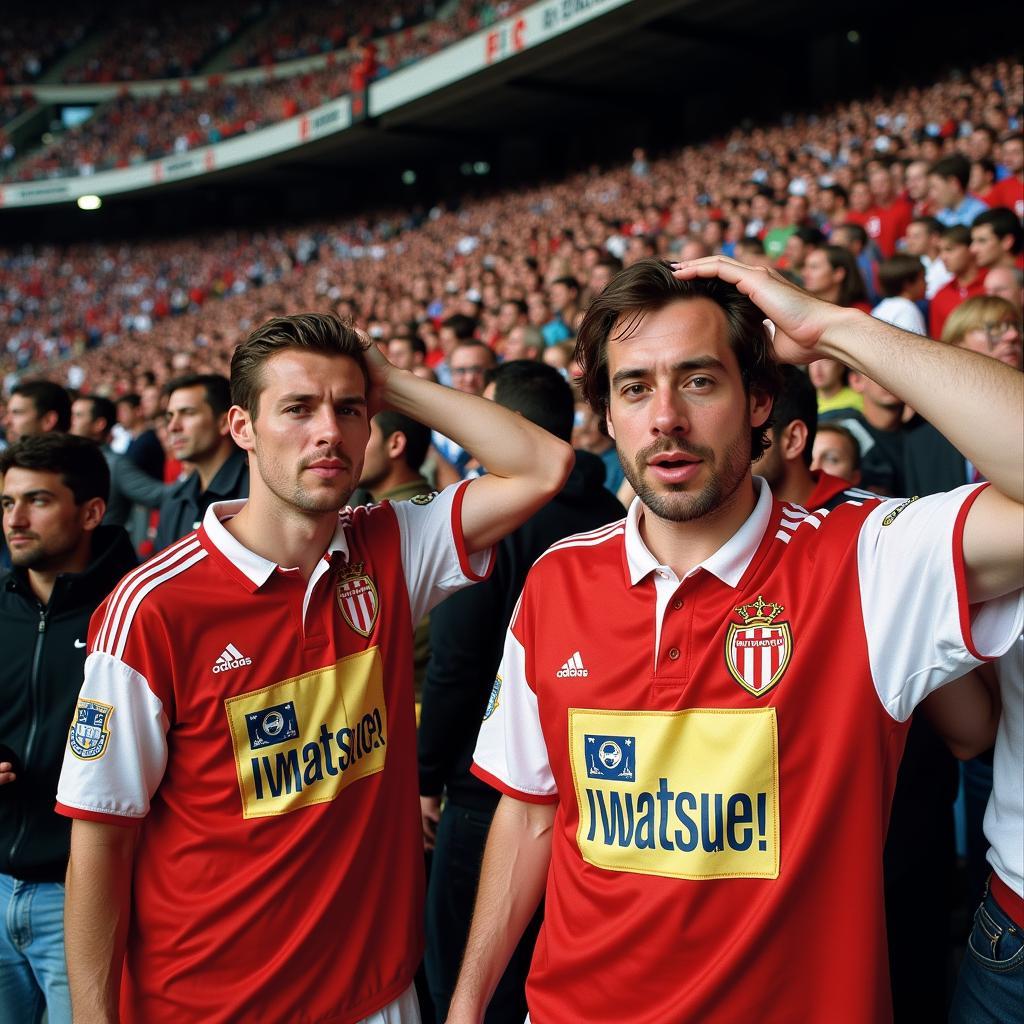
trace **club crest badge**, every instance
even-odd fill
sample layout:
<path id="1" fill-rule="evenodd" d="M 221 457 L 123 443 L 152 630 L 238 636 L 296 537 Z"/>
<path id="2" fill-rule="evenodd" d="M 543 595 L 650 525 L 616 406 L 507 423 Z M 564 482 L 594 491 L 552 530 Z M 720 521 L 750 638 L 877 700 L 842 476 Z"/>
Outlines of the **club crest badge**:
<path id="1" fill-rule="evenodd" d="M 784 611 L 784 607 L 774 602 L 766 602 L 760 594 L 755 602 L 736 607 L 734 611 L 743 621 L 729 623 L 725 644 L 725 657 L 729 672 L 740 685 L 755 697 L 761 697 L 779 683 L 790 661 L 793 644 L 791 629 L 788 621 L 777 621 L 778 616 Z"/>
<path id="2" fill-rule="evenodd" d="M 81 760 L 94 760 L 100 758 L 106 751 L 109 738 L 109 720 L 114 707 L 94 700 L 80 699 L 77 705 L 74 718 L 69 733 L 69 745 L 73 754 Z"/>
<path id="3" fill-rule="evenodd" d="M 363 637 L 368 637 L 376 624 L 379 611 L 378 594 L 373 580 L 364 571 L 364 563 L 355 563 L 344 568 L 337 577 L 336 592 L 339 608 L 349 626 Z"/>

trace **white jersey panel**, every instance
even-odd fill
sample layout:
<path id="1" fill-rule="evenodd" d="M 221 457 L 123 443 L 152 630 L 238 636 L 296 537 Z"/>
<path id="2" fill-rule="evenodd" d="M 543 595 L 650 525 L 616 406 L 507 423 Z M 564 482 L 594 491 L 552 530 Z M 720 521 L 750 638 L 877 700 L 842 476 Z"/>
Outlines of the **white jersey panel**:
<path id="1" fill-rule="evenodd" d="M 471 556 L 466 555 L 461 518 L 461 489 L 469 484 L 462 483 L 450 486 L 428 501 L 414 500 L 395 502 L 391 504 L 397 518 L 401 540 L 401 558 L 409 596 L 412 622 L 418 622 L 433 607 L 450 594 L 486 577 L 490 569 L 492 553 L 490 549 Z"/>
<path id="2" fill-rule="evenodd" d="M 168 720 L 161 701 L 152 691 L 143 675 L 107 653 L 94 651 L 86 660 L 84 682 L 70 732 L 57 792 L 57 802 L 67 807 L 98 814 L 137 819 L 145 816 L 166 768 Z M 76 723 L 83 711 L 90 715 L 98 708 L 103 716 L 98 742 L 85 749 L 76 737 Z"/>
<path id="3" fill-rule="evenodd" d="M 548 801 L 557 797 L 557 787 L 552 773 L 539 715 L 536 694 L 527 681 L 524 649 L 510 629 L 506 634 L 502 660 L 480 730 L 473 760 L 480 769 L 525 797 Z"/>
<path id="4" fill-rule="evenodd" d="M 962 568 L 961 536 L 957 528 L 962 511 L 981 485 L 972 485 L 918 499 L 892 499 L 881 502 L 865 521 L 859 535 L 857 552 L 862 612 L 873 681 L 880 700 L 893 718 L 903 722 L 929 693 L 981 663 L 972 650 L 986 657 L 997 657 L 1006 651 L 1022 628 L 1020 604 L 1016 593 L 985 604 L 969 621 L 969 609 L 960 605 L 967 597 L 958 590 L 957 574 Z M 962 623 L 970 623 L 966 637 Z"/>
<path id="5" fill-rule="evenodd" d="M 993 789 L 984 816 L 984 833 L 990 844 L 988 860 L 1004 882 L 1024 899 L 1024 756 L 1024 635 L 1020 635 L 1010 650 L 995 665 L 1000 687 L 1002 710 L 995 747 L 993 771 Z"/>

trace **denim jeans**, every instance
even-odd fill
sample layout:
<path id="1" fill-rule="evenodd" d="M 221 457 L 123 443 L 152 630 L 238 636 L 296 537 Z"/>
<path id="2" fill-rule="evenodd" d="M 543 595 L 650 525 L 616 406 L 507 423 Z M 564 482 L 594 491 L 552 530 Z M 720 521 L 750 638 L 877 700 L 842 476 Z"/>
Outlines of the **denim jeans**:
<path id="1" fill-rule="evenodd" d="M 71 1015 L 64 947 L 63 917 L 64 905 L 64 885 L 59 883 L 32 883 L 21 881 L 0 873 L 0 986 L 0 1024 L 37 1024 L 46 1009 L 49 1024 L 71 1024 Z"/>
<path id="2" fill-rule="evenodd" d="M 976 913 L 957 983 L 950 1015 L 951 1024 L 1024 1024 L 1024 932 L 998 905 L 986 885 L 984 898 Z"/>

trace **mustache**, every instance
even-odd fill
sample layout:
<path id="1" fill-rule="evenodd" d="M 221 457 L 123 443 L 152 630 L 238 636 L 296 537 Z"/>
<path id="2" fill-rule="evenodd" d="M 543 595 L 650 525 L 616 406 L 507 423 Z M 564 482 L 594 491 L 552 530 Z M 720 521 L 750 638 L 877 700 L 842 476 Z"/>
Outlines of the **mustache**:
<path id="1" fill-rule="evenodd" d="M 345 469 L 352 469 L 352 464 L 351 460 L 343 451 L 326 448 L 316 452 L 300 461 L 300 469 L 305 469 L 320 461 L 327 459 L 340 461 Z"/>
<path id="2" fill-rule="evenodd" d="M 714 451 L 709 448 L 684 441 L 665 438 L 654 443 L 638 451 L 635 458 L 638 466 L 644 467 L 650 459 L 657 455 L 668 454 L 685 454 L 701 459 L 710 464 L 714 464 Z"/>

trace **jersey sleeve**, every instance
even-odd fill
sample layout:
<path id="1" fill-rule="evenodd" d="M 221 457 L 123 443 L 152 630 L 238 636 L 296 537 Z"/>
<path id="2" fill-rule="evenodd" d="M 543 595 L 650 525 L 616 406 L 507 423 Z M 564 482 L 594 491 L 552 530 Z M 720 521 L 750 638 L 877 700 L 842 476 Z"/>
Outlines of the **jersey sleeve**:
<path id="1" fill-rule="evenodd" d="M 537 696 L 528 679 L 527 652 L 518 634 L 522 627 L 522 598 L 506 636 L 501 664 L 485 712 L 474 753 L 473 774 L 496 789 L 519 800 L 537 803 L 553 803 L 558 801 L 557 787 L 550 765 L 547 747 L 540 720 Z"/>
<path id="2" fill-rule="evenodd" d="M 166 767 L 169 720 L 164 701 L 158 696 L 151 680 L 159 660 L 152 635 L 147 643 L 145 625 L 134 621 L 120 658 L 103 641 L 105 618 L 117 614 L 117 597 L 112 597 L 93 617 L 90 630 L 90 652 L 86 660 L 84 681 L 69 729 L 57 794 L 56 811 L 69 817 L 125 825 L 144 818 Z"/>
<path id="3" fill-rule="evenodd" d="M 412 621 L 417 622 L 444 597 L 464 587 L 487 578 L 493 565 L 493 548 L 470 555 L 467 549 L 462 527 L 462 503 L 468 482 L 455 484 L 429 499 L 415 499 L 392 503 L 400 531 L 402 565 L 408 589 Z"/>
<path id="4" fill-rule="evenodd" d="M 904 721 L 930 692 L 984 662 L 1004 654 L 1024 626 L 1020 590 L 973 608 L 968 601 L 963 553 L 963 531 L 968 512 L 985 485 L 971 485 L 919 499 L 884 501 L 866 518 L 859 533 L 857 551 L 861 604 L 872 678 L 881 703 L 895 720 Z"/>

